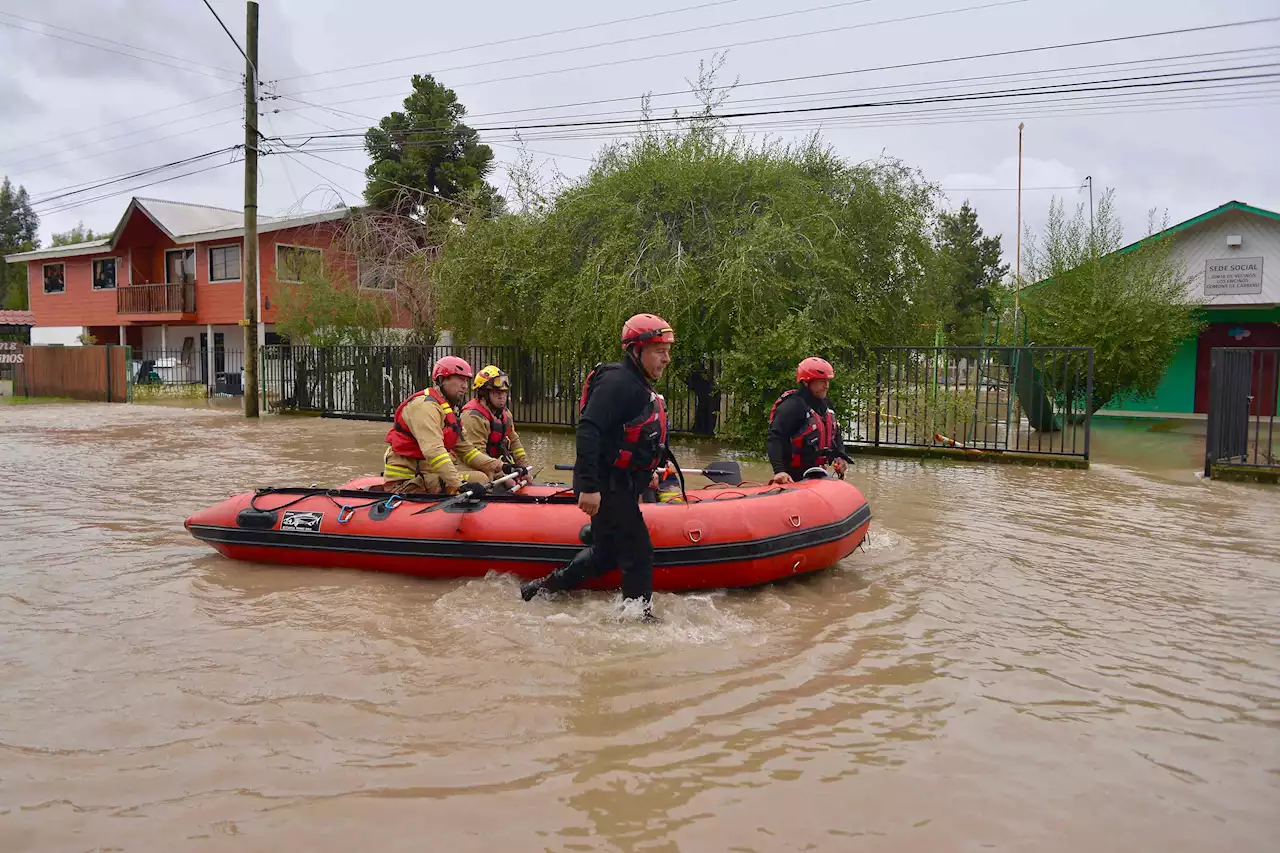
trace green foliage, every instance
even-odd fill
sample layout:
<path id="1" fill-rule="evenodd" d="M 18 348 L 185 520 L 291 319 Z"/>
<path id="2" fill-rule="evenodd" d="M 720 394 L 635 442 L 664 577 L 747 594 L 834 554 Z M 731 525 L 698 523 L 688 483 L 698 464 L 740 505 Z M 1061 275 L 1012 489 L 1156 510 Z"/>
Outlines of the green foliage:
<path id="1" fill-rule="evenodd" d="M 78 222 L 76 226 L 65 232 L 53 233 L 52 238 L 52 246 L 62 246 L 102 239 L 109 235 L 105 233 L 96 233 L 90 228 L 86 229 L 82 222 Z"/>
<path id="2" fill-rule="evenodd" d="M 1033 344 L 1053 346 L 1091 346 L 1094 350 L 1094 392 L 1090 407 L 1094 411 L 1126 395 L 1151 397 L 1182 342 L 1196 335 L 1201 326 L 1189 296 L 1190 282 L 1185 271 L 1171 258 L 1172 238 L 1157 236 L 1153 211 L 1146 239 L 1123 251 L 1123 228 L 1114 208 L 1113 191 L 1108 188 L 1098 204 L 1092 233 L 1083 205 L 1068 219 L 1062 201 L 1054 199 L 1042 239 L 1037 243 L 1028 232 L 1024 264 L 1033 279 L 1045 282 L 1020 294 Z"/>
<path id="3" fill-rule="evenodd" d="M 0 307 L 17 310 L 27 309 L 27 267 L 26 263 L 8 264 L 3 259 L 4 255 L 37 249 L 41 244 L 38 236 L 39 218 L 31 208 L 27 191 L 20 185 L 15 191 L 7 175 L 0 184 Z"/>
<path id="4" fill-rule="evenodd" d="M 389 343 L 392 310 L 386 296 L 361 290 L 328 267 L 317 263 L 308 263 L 297 284 L 279 283 L 275 299 L 277 310 L 275 328 L 294 344 L 317 346 L 369 345 Z"/>
<path id="5" fill-rule="evenodd" d="M 615 357 L 620 326 L 629 315 L 644 311 L 660 314 L 677 329 L 674 374 L 680 379 L 711 358 L 723 363 L 722 387 L 731 389 L 729 421 L 721 430 L 730 437 L 762 445 L 768 408 L 778 393 L 794 384 L 794 365 L 807 355 L 824 354 L 840 367 L 855 347 L 933 339 L 915 299 L 933 265 L 933 190 L 912 170 L 893 159 L 850 165 L 814 137 L 795 145 L 754 144 L 730 135 L 709 116 L 713 103 L 707 99 L 707 109 L 670 131 L 647 131 L 634 140 L 605 147 L 587 174 L 552 197 L 517 186 L 523 209 L 491 221 L 472 217 L 450 234 L 435 265 L 443 326 L 453 325 L 456 339 L 523 344 L 584 358 Z M 705 73 L 700 91 L 711 92 Z"/>
<path id="6" fill-rule="evenodd" d="M 982 320 L 985 312 L 1000 302 L 1006 290 L 1001 282 L 1009 270 L 1008 264 L 1001 263 L 1001 237 L 986 237 L 977 221 L 976 213 L 966 200 L 958 211 L 939 213 L 936 237 L 938 252 L 938 278 L 946 302 L 945 313 L 941 313 L 951 342 L 958 345 L 978 343 L 982 333 Z"/>
<path id="7" fill-rule="evenodd" d="M 365 148 L 372 161 L 367 170 L 366 201 L 377 210 L 448 224 L 455 216 L 459 205 L 477 208 L 489 215 L 501 211 L 503 200 L 486 180 L 493 167 L 493 151 L 479 142 L 477 132 L 461 121 L 467 112 L 454 91 L 440 84 L 430 75 L 413 75 L 413 93 L 404 100 L 404 111 L 393 111 L 365 134 Z"/>

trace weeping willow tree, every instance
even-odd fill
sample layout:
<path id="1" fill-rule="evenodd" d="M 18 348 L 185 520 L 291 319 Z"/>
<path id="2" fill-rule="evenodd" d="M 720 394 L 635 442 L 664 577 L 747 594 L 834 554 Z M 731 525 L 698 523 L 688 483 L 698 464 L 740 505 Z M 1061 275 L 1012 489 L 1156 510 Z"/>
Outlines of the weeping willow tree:
<path id="1" fill-rule="evenodd" d="M 723 101 L 705 69 L 697 87 L 705 108 L 685 120 L 645 123 L 636 137 L 604 147 L 583 178 L 548 191 L 516 173 L 519 211 L 495 219 L 478 215 L 452 231 L 434 266 L 442 321 L 462 340 L 521 344 L 584 358 L 616 356 L 618 330 L 629 315 L 644 311 L 660 314 L 677 329 L 675 373 L 697 390 L 712 359 L 723 365 L 720 388 L 731 393 L 730 421 L 720 429 L 727 437 L 760 442 L 770 402 L 794 380 L 794 364 L 818 352 L 838 362 L 861 346 L 933 338 L 920 307 L 936 257 L 930 234 L 934 215 L 934 191 L 900 161 L 848 164 L 815 136 L 796 144 L 753 143 L 728 131 L 713 115 Z"/>

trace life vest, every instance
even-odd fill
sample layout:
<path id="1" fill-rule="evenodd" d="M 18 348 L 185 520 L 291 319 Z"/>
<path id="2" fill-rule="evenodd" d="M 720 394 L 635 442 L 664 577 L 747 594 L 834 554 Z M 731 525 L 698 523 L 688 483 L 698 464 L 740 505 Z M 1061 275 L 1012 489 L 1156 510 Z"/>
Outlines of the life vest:
<path id="1" fill-rule="evenodd" d="M 509 410 L 504 409 L 500 416 L 494 416 L 478 397 L 468 402 L 463 408 L 463 412 L 475 412 L 481 415 L 487 422 L 489 426 L 489 431 L 485 448 L 485 453 L 497 460 L 510 454 L 510 437 L 513 427 L 513 421 Z"/>
<path id="2" fill-rule="evenodd" d="M 635 418 L 624 424 L 617 452 L 610 465 L 619 469 L 637 471 L 653 471 L 661 464 L 668 437 L 668 422 L 664 396 L 648 389 L 649 399 L 641 413 Z M 595 380 L 600 376 L 612 370 L 623 369 L 618 363 L 597 364 L 588 375 L 584 383 L 579 403 L 579 415 L 585 411 Z"/>
<path id="3" fill-rule="evenodd" d="M 789 438 L 791 453 L 787 463 L 790 470 L 801 470 L 820 465 L 829 465 L 832 461 L 831 449 L 837 432 L 837 422 L 832 408 L 829 405 L 825 415 L 819 415 L 813 408 L 807 408 L 807 417 L 803 426 Z M 768 417 L 768 423 L 772 424 L 777 410 L 783 401 L 797 393 L 797 389 L 786 390 L 774 403 Z"/>
<path id="4" fill-rule="evenodd" d="M 386 436 L 386 440 L 391 446 L 393 452 L 404 457 L 416 459 L 425 459 L 425 455 L 418 442 L 403 420 L 403 411 L 410 402 L 425 395 L 429 397 L 439 405 L 444 415 L 444 423 L 442 435 L 445 450 L 451 453 L 461 436 L 461 426 L 457 415 L 452 406 L 438 388 L 434 387 L 412 394 L 396 408 L 394 421 Z"/>

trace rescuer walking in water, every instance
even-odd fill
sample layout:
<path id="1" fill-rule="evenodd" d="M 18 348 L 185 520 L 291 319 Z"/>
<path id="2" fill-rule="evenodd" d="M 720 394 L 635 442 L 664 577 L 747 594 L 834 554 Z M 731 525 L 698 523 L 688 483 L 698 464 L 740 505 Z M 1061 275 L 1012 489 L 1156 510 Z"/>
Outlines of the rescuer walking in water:
<path id="1" fill-rule="evenodd" d="M 652 388 L 670 362 L 675 333 L 663 319 L 651 314 L 637 314 L 624 323 L 620 340 L 625 353 L 621 362 L 597 365 L 587 377 L 580 402 L 581 416 L 577 430 L 574 487 L 580 509 L 591 517 L 592 544 L 564 567 L 522 586 L 521 595 L 527 602 L 541 591 L 555 592 L 571 589 L 586 581 L 620 567 L 623 601 L 640 602 L 645 618 L 652 619 L 653 546 L 639 504 L 639 498 L 669 454 L 667 417 L 664 398 Z"/>

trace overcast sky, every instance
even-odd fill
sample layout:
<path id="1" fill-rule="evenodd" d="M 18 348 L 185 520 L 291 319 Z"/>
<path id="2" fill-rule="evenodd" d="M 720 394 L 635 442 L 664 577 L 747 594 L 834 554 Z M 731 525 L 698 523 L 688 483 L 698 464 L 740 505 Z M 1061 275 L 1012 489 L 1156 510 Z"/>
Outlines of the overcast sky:
<path id="1" fill-rule="evenodd" d="M 265 101 L 262 131 L 269 136 L 360 129 L 401 104 L 411 74 L 431 72 L 458 92 L 476 127 L 575 120 L 587 113 L 637 109 L 640 94 L 686 92 L 700 60 L 731 44 L 719 81 L 746 84 L 815 75 L 826 77 L 737 88 L 723 110 L 749 110 L 976 93 L 1050 83 L 1192 73 L 1251 78 L 1172 91 L 1161 86 L 1070 95 L 1020 105 L 999 99 L 948 104 L 968 113 L 941 115 L 937 104 L 745 119 L 749 131 L 788 139 L 816 130 L 854 162 L 885 155 L 900 158 L 946 189 L 953 205 L 969 197 L 988 233 L 1003 235 L 1006 258 L 1012 262 L 1016 227 L 1018 122 L 1024 120 L 1023 221 L 1038 230 L 1053 194 L 1087 203 L 1087 192 L 1074 189 L 1090 174 L 1097 188 L 1114 187 L 1128 237 L 1140 237 L 1153 206 L 1176 223 L 1232 199 L 1280 210 L 1280 77 L 1264 76 L 1280 72 L 1280 22 L 853 74 L 841 72 L 1280 16 L 1276 0 L 790 0 L 660 0 L 655 6 L 562 0 L 445 4 L 398 0 L 265 0 L 261 5 L 261 74 L 267 94 L 293 95 L 324 110 L 282 97 Z M 109 232 L 133 194 L 239 208 L 243 191 L 243 166 L 229 165 L 126 193 L 135 185 L 228 161 L 229 155 L 61 199 L 43 200 L 91 183 L 242 143 L 242 57 L 201 0 L 5 0 L 1 15 L 0 172 L 26 187 L 38 204 L 42 238 L 78 223 Z M 260 207 L 265 214 L 317 210 L 361 200 L 363 152 L 269 156 L 262 160 Z M 561 130 L 527 143 L 541 169 L 579 176 L 608 131 L 583 139 Z M 246 7 L 233 0 L 212 2 L 242 44 Z M 518 155 L 509 131 L 484 133 L 504 164 Z M 658 114 L 690 103 L 688 93 L 653 99 Z M 612 98 L 629 100 L 535 111 L 531 108 Z M 491 180 L 506 192 L 505 166 Z M 591 26 L 647 13 L 649 19 Z M 576 32 L 524 38 L 577 26 Z"/>

